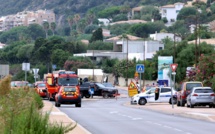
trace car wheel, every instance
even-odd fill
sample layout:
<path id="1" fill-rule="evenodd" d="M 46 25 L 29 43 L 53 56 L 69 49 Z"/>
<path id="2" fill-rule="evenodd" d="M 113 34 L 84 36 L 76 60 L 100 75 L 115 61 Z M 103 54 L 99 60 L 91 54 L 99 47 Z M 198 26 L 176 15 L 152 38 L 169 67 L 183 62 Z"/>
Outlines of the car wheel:
<path id="1" fill-rule="evenodd" d="M 191 106 L 187 104 L 186 106 L 189 108 Z"/>
<path id="2" fill-rule="evenodd" d="M 146 103 L 146 99 L 145 98 L 141 98 L 138 103 L 140 104 L 138 105 L 145 105 Z"/>
<path id="3" fill-rule="evenodd" d="M 80 92 L 81 99 L 82 98 L 84 97 L 82 92 Z"/>
<path id="4" fill-rule="evenodd" d="M 77 103 L 76 102 L 75 107 L 81 107 L 81 103 Z"/>
<path id="5" fill-rule="evenodd" d="M 173 98 L 173 104 L 176 104 L 177 102 L 176 98 Z M 172 98 L 170 98 L 169 103 L 170 104 L 172 104 Z"/>
<path id="6" fill-rule="evenodd" d="M 60 107 L 61 105 L 59 102 L 55 101 L 55 105 L 56 107 Z"/>
<path id="7" fill-rule="evenodd" d="M 107 98 L 106 99 L 108 98 L 108 93 L 103 93 L 103 98 Z"/>
<path id="8" fill-rule="evenodd" d="M 194 108 L 194 105 L 190 104 L 190 108 Z"/>
<path id="9" fill-rule="evenodd" d="M 181 98 L 180 103 L 180 104 L 183 108 L 185 105 L 182 100 Z"/>
<path id="10" fill-rule="evenodd" d="M 85 94 L 85 96 L 84 94 L 85 98 L 90 98 L 90 94 Z"/>
<path id="11" fill-rule="evenodd" d="M 213 104 L 212 106 L 210 103 L 209 108 L 213 108 Z"/>
<path id="12" fill-rule="evenodd" d="M 177 101 L 177 105 L 179 108 L 180 104 L 180 101 Z"/>

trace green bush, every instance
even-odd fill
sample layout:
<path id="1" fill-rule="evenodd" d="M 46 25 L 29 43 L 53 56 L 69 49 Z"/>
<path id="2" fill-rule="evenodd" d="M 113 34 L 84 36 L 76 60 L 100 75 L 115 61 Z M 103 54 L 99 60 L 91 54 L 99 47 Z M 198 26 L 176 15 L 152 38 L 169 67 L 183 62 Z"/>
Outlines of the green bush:
<path id="1" fill-rule="evenodd" d="M 26 87 L 20 88 L 10 88 L 10 84 L 11 78 L 10 76 L 6 76 L 0 83 L 0 107 L 1 105 L 0 114 L 0 134 L 9 134 L 13 133 L 20 134 L 63 134 L 65 133 L 76 127 L 71 127 L 71 123 L 67 126 L 62 126 L 62 124 L 52 123 L 51 125 L 49 122 L 49 114 L 47 113 L 43 114 L 40 110 L 43 106 L 43 102 L 39 95 L 33 90 L 33 88 Z"/>

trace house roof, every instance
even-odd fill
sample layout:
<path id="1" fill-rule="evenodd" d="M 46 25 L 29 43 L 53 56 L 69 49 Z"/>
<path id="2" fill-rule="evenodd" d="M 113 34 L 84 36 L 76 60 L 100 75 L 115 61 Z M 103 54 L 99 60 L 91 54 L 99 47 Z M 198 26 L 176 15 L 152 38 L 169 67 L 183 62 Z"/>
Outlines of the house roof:
<path id="1" fill-rule="evenodd" d="M 206 42 L 208 44 L 214 45 L 215 47 L 215 38 L 210 38 L 212 39 L 200 39 L 200 43 Z M 188 44 L 192 44 L 191 43 L 195 44 L 195 40 L 191 40 L 193 41 L 189 41 Z M 199 43 L 199 40 L 197 40 L 197 43 Z"/>
<path id="2" fill-rule="evenodd" d="M 162 6 L 162 8 L 175 8 L 175 5 L 178 4 L 183 4 L 184 6 L 184 3 L 177 2 L 177 3 L 166 5 Z"/>
<path id="3" fill-rule="evenodd" d="M 142 23 L 147 23 L 147 21 L 143 20 L 130 20 L 126 21 L 119 21 L 112 23 L 110 23 L 110 25 L 119 24 L 128 23 L 129 24 Z"/>
<path id="4" fill-rule="evenodd" d="M 128 40 L 138 40 L 142 39 L 142 38 L 131 35 L 127 34 L 128 38 Z M 118 35 L 120 36 L 113 37 L 105 40 L 111 40 L 115 41 L 120 40 L 122 39 L 122 35 Z"/>
<path id="5" fill-rule="evenodd" d="M 138 6 L 140 7 L 135 7 L 131 9 L 134 11 L 139 11 L 145 6 Z"/>
<path id="6" fill-rule="evenodd" d="M 87 45 L 89 44 L 89 41 L 87 40 L 81 40 L 81 42 Z"/>

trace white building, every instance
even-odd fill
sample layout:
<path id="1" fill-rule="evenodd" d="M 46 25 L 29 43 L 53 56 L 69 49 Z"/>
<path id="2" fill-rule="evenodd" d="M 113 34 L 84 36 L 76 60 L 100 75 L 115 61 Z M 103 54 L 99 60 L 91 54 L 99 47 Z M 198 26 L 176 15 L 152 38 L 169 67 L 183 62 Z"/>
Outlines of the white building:
<path id="1" fill-rule="evenodd" d="M 98 19 L 99 23 L 101 23 L 105 26 L 108 26 L 110 24 L 110 20 L 105 18 L 100 18 Z M 100 26 L 101 24 L 98 25 Z"/>
<path id="2" fill-rule="evenodd" d="M 116 58 L 120 60 L 125 59 L 127 59 L 127 53 L 128 55 L 128 59 L 132 59 L 135 58 L 138 60 L 144 60 L 142 59 L 149 60 L 153 58 L 153 57 L 157 50 L 158 51 L 164 49 L 164 44 L 158 41 L 140 41 L 142 40 L 136 41 L 132 41 L 123 39 L 120 41 L 118 41 L 113 44 L 114 46 L 113 51 L 106 51 L 92 50 L 88 50 L 87 53 L 75 54 L 73 55 L 76 56 L 83 56 L 90 57 L 95 60 L 98 61 L 102 60 L 104 58 L 108 58 L 112 59 Z"/>
<path id="3" fill-rule="evenodd" d="M 176 21 L 177 17 L 178 14 L 180 10 L 184 7 L 184 3 L 180 3 L 180 2 L 174 4 L 162 6 L 160 9 L 161 17 L 164 18 L 166 17 L 168 21 L 169 26 L 170 25 Z"/>
<path id="4" fill-rule="evenodd" d="M 6 45 L 7 44 L 2 44 L 0 41 L 0 49 L 4 48 Z"/>
<path id="5" fill-rule="evenodd" d="M 150 38 L 157 41 L 161 41 L 166 38 L 170 38 L 173 42 L 174 41 L 174 37 L 176 42 L 180 42 L 182 40 L 181 37 L 180 37 L 176 35 L 175 34 L 175 38 L 173 33 L 172 33 L 156 33 L 154 34 L 150 34 Z"/>

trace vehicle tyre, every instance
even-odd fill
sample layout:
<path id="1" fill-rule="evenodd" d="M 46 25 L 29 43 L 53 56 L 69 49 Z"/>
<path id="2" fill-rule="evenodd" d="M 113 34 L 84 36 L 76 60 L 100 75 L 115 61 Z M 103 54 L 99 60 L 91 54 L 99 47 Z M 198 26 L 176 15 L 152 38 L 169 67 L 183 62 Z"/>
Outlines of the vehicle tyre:
<path id="1" fill-rule="evenodd" d="M 82 98 L 84 97 L 82 92 L 80 92 L 81 99 Z"/>
<path id="2" fill-rule="evenodd" d="M 56 107 L 60 107 L 62 105 L 56 101 L 55 100 L 55 105 Z"/>
<path id="3" fill-rule="evenodd" d="M 145 98 L 141 98 L 138 103 L 140 105 L 145 105 L 147 103 Z"/>
<path id="4" fill-rule="evenodd" d="M 187 108 L 189 108 L 191 106 L 187 104 Z"/>
<path id="5" fill-rule="evenodd" d="M 183 108 L 185 105 L 182 100 L 181 98 L 180 103 L 180 104 Z"/>
<path id="6" fill-rule="evenodd" d="M 179 108 L 180 104 L 180 101 L 177 101 L 177 105 Z"/>
<path id="7" fill-rule="evenodd" d="M 77 103 L 76 102 L 75 107 L 81 107 L 81 103 Z"/>
<path id="8" fill-rule="evenodd" d="M 190 104 L 190 108 L 194 108 L 194 105 Z"/>
<path id="9" fill-rule="evenodd" d="M 103 93 L 103 98 L 107 99 L 108 97 L 108 93 Z"/>
<path id="10" fill-rule="evenodd" d="M 176 104 L 177 102 L 176 98 L 173 98 L 173 104 Z M 172 98 L 170 98 L 169 103 L 170 104 L 172 104 Z"/>
<path id="11" fill-rule="evenodd" d="M 85 94 L 85 96 L 84 94 L 85 98 L 90 98 L 90 94 Z"/>
<path id="12" fill-rule="evenodd" d="M 212 106 L 210 103 L 209 108 L 213 108 L 213 104 Z"/>

